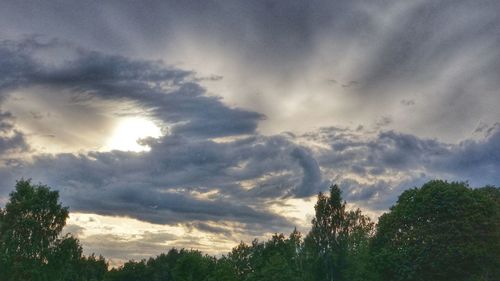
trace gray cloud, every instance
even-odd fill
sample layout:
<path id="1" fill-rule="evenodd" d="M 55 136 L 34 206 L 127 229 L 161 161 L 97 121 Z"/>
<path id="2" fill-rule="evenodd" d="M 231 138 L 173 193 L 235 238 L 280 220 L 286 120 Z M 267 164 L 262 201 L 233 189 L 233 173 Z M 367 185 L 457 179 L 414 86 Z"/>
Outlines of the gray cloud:
<path id="1" fill-rule="evenodd" d="M 206 223 L 200 222 L 194 222 L 196 223 L 188 224 L 189 227 L 192 227 L 202 231 L 217 234 L 221 234 L 225 236 L 230 236 L 234 233 L 233 232 L 231 228 L 215 226 Z"/>
<path id="2" fill-rule="evenodd" d="M 0 89 L 12 90 L 37 85 L 46 86 L 56 90 L 70 90 L 77 102 L 82 95 L 85 99 L 92 97 L 115 100 L 125 99 L 133 101 L 139 105 L 148 109 L 149 113 L 162 120 L 173 124 L 172 132 L 203 137 L 217 137 L 253 133 L 257 126 L 257 122 L 264 117 L 260 114 L 240 109 L 227 107 L 217 98 L 204 95 L 205 90 L 197 84 L 189 81 L 188 76 L 192 73 L 176 69 L 170 69 L 158 62 L 148 61 L 133 61 L 124 57 L 104 55 L 97 52 L 87 51 L 58 43 L 52 41 L 43 45 L 37 41 L 27 40 L 19 42 L 4 41 L 0 48 L 0 56 L 4 65 Z M 74 56 L 60 65 L 45 64 L 36 59 L 37 54 L 45 48 L 68 47 L 70 52 L 75 52 Z"/>
<path id="3" fill-rule="evenodd" d="M 169 125 L 169 132 L 163 138 L 143 140 L 152 148 L 150 152 L 142 153 L 114 151 L 110 152 L 91 152 L 84 154 L 59 153 L 55 155 L 35 154 L 30 161 L 19 161 L 8 163 L 4 170 L 4 184 L 12 183 L 16 177 L 31 177 L 60 189 L 63 200 L 75 211 L 84 211 L 110 215 L 125 215 L 153 223 L 170 224 L 192 220 L 211 221 L 235 221 L 253 225 L 270 224 L 267 229 L 278 229 L 293 224 L 287 219 L 276 214 L 265 206 L 266 200 L 284 196 L 311 196 L 328 185 L 322 179 L 318 164 L 312 156 L 312 152 L 283 136 L 264 137 L 255 133 L 257 123 L 263 116 L 258 113 L 225 106 L 219 98 L 206 96 L 204 89 L 193 80 L 192 73 L 164 66 L 159 62 L 132 60 L 118 56 L 110 56 L 86 50 L 54 40 L 44 44 L 34 39 L 17 42 L 7 41 L 1 45 L 2 59 L 7 65 L 2 82 L 3 93 L 7 94 L 16 90 L 40 85 L 62 93 L 69 91 L 78 102 L 96 103 L 95 98 L 112 101 L 127 100 L 135 103 L 151 116 Z M 67 49 L 71 54 L 62 64 L 49 64 L 42 62 L 41 53 L 53 48 Z M 241 135 L 251 135 L 240 139 L 218 142 L 209 138 L 216 137 L 235 137 Z M 218 191 L 209 198 L 197 198 L 194 193 L 204 194 L 210 191 Z M 9 190 L 4 186 L 4 193 Z"/>
<path id="4" fill-rule="evenodd" d="M 327 144 L 330 149 L 322 149 L 316 152 L 315 156 L 320 166 L 325 169 L 327 174 L 344 188 L 347 200 L 362 201 L 363 205 L 382 210 L 388 207 L 404 189 L 420 185 L 427 180 L 439 178 L 462 181 L 468 181 L 474 186 L 481 186 L 500 183 L 500 177 L 497 171 L 500 169 L 500 127 L 496 124 L 485 130 L 487 134 L 483 138 L 466 140 L 455 144 L 446 143 L 433 139 L 425 139 L 412 135 L 388 131 L 373 133 L 355 130 L 334 128 L 326 128 L 314 133 L 304 135 L 305 138 Z"/>
<path id="5" fill-rule="evenodd" d="M 191 220 L 222 221 L 230 220 L 253 225 L 271 222 L 275 228 L 290 226 L 291 222 L 265 208 L 266 201 L 284 196 L 307 197 L 325 189 L 328 184 L 319 167 L 334 173 L 327 174 L 349 190 L 347 199 L 374 201 L 372 207 L 385 208 L 394 197 L 395 190 L 389 186 L 403 187 L 404 183 L 435 176 L 469 179 L 480 184 L 499 182 L 496 174 L 498 155 L 490 152 L 498 150 L 498 133 L 496 129 L 488 129 L 489 135 L 483 140 L 472 140 L 451 144 L 392 131 L 379 132 L 371 139 L 362 127 L 356 130 L 333 128 L 325 128 L 301 137 L 327 143 L 332 149 L 315 152 L 297 144 L 293 134 L 266 137 L 256 134 L 257 123 L 263 118 L 262 114 L 224 105 L 219 98 L 208 96 L 190 72 L 164 66 L 161 62 L 133 60 L 120 56 L 110 56 L 54 41 L 46 43 L 30 40 L 17 42 L 5 41 L 0 49 L 5 65 L 1 87 L 4 94 L 33 85 L 42 85 L 58 91 L 70 90 L 76 102 L 93 102 L 94 97 L 106 100 L 132 100 L 147 112 L 170 126 L 169 135 L 157 140 L 145 140 L 151 148 L 150 153 L 114 152 L 79 154 L 35 155 L 32 162 L 15 161 L 6 165 L 4 178 L 13 182 L 14 177 L 32 177 L 61 189 L 63 198 L 75 210 L 96 212 L 109 215 L 125 215 L 155 223 L 177 223 Z M 40 52 L 54 48 L 68 49 L 72 54 L 64 64 L 46 64 L 40 58 Z M 357 180 L 340 175 L 343 173 L 372 177 L 373 184 L 362 184 Z M 0 143 L 4 147 L 14 144 L 23 146 L 22 135 L 18 134 Z M 206 138 L 251 135 L 242 139 L 219 142 Z M 193 192 L 202 194 L 217 191 L 208 198 L 197 198 Z M 376 128 L 390 124 L 390 119 L 382 118 Z M 2 122 L 2 130 L 12 130 L 10 123 Z M 392 182 L 378 178 L 392 175 Z M 406 178 L 400 178 L 400 173 L 407 174 Z"/>
<path id="6" fill-rule="evenodd" d="M 297 148 L 292 151 L 292 156 L 296 159 L 303 169 L 303 176 L 300 184 L 294 191 L 294 195 L 301 197 L 308 197 L 321 191 L 327 186 L 328 186 L 328 182 L 323 182 L 320 169 L 318 164 L 313 156 L 303 148 Z"/>
<path id="7" fill-rule="evenodd" d="M 132 2 L 80 3 L 75 1 L 62 4 L 40 2 L 6 3 L 0 21 L 5 37 L 18 37 L 22 34 L 42 34 L 75 42 L 79 45 L 109 53 L 119 53 L 126 57 L 159 58 L 187 69 L 195 69 L 205 77 L 224 76 L 224 87 L 209 86 L 218 94 L 225 97 L 227 101 L 262 113 L 270 118 L 259 126 L 268 133 L 275 133 L 285 130 L 309 131 L 311 122 L 319 126 L 363 124 L 368 127 L 373 120 L 389 114 L 395 120 L 388 128 L 428 137 L 438 137 L 449 142 L 467 138 L 480 119 L 489 123 L 497 122 L 500 116 L 493 105 L 498 103 L 499 42 L 500 36 L 497 32 L 500 22 L 496 11 L 500 8 L 498 1 L 447 0 L 443 1 L 421 0 L 414 1 L 378 0 L 306 1 L 289 1 L 285 4 L 272 1 L 215 1 L 149 1 L 148 5 Z M 310 108 L 315 108 L 315 113 L 292 106 L 284 108 L 282 99 Z M 340 85 L 334 90 L 323 82 L 333 77 Z M 183 128 L 204 129 L 192 122 Z M 407 108 L 400 100 L 413 101 L 413 106 Z M 247 116 L 248 128 L 253 128 L 253 117 Z M 71 23 L 60 24 L 66 19 L 71 19 Z M 204 134 L 220 134 L 215 131 Z"/>
<path id="8" fill-rule="evenodd" d="M 3 159 L 11 153 L 20 152 L 24 152 L 29 150 L 29 146 L 26 139 L 25 135 L 23 133 L 16 129 L 12 119 L 13 119 L 12 114 L 8 112 L 4 112 L 0 111 L 0 159 L 4 160 Z"/>
<path id="9" fill-rule="evenodd" d="M 318 165 L 309 153 L 282 137 L 253 137 L 232 142 L 218 143 L 208 140 L 191 140 L 176 136 L 170 136 L 152 145 L 150 153 L 119 152 L 91 153 L 87 155 L 59 154 L 54 156 L 46 155 L 35 156 L 33 163 L 24 163 L 21 168 L 17 165 L 15 177 L 30 177 L 59 188 L 63 199 L 75 211 L 84 211 L 110 215 L 124 215 L 155 223 L 174 223 L 192 220 L 235 221 L 251 224 L 262 224 L 271 229 L 289 226 L 293 224 L 286 219 L 275 214 L 265 206 L 266 200 L 288 195 L 309 196 L 326 187 L 326 183 L 322 183 Z M 206 193 L 213 190 L 218 192 L 206 199 L 196 198 L 195 193 Z M 242 181 L 250 181 L 250 187 L 243 188 Z M 282 180 L 281 173 L 287 173 L 287 180 Z"/>

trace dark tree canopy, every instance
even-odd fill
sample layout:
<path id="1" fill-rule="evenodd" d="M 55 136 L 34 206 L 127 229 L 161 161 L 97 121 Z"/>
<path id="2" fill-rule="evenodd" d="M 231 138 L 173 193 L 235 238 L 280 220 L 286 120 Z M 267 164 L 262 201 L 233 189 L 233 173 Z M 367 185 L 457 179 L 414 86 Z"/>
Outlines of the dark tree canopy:
<path id="1" fill-rule="evenodd" d="M 346 203 L 342 201 L 341 191 L 337 185 L 330 186 L 330 192 L 329 196 L 319 193 L 315 209 L 315 216 L 312 222 L 312 228 L 305 240 L 305 256 L 308 268 L 308 280 L 326 280 L 330 281 L 337 280 L 341 281 L 346 280 L 363 280 L 366 276 L 365 268 L 361 265 L 368 257 L 368 241 L 373 230 L 373 224 L 368 217 L 364 216 L 359 209 L 350 211 L 346 210 Z"/>
<path id="2" fill-rule="evenodd" d="M 251 244 L 241 243 L 226 255 L 219 257 L 208 256 L 196 250 L 172 249 L 165 254 L 139 261 L 130 261 L 117 268 L 109 269 L 106 260 L 101 256 L 84 256 L 79 240 L 70 235 L 61 235 L 69 210 L 60 204 L 57 191 L 51 191 L 46 185 L 33 185 L 30 181 L 20 180 L 5 207 L 0 209 L 0 281 L 351 281 L 439 281 L 443 280 L 474 281 L 500 281 L 500 189 L 495 187 L 472 189 L 466 184 L 431 181 L 421 187 L 405 191 L 389 212 L 381 216 L 375 233 L 374 224 L 359 210 L 347 210 L 339 186 L 332 185 L 328 195 L 319 192 L 311 230 L 304 238 L 296 229 L 289 235 L 275 233 L 268 241 L 254 240 Z"/>
<path id="3" fill-rule="evenodd" d="M 43 280 L 49 276 L 44 276 L 47 272 L 46 268 L 57 243 L 57 239 L 65 224 L 69 211 L 58 202 L 58 192 L 50 190 L 46 185 L 34 185 L 28 180 L 21 180 L 17 182 L 15 191 L 10 194 L 10 200 L 6 205 L 1 218 L 0 237 L 0 251 L 1 275 L 14 280 Z"/>
<path id="4" fill-rule="evenodd" d="M 65 225 L 68 214 L 68 208 L 62 206 L 58 200 L 59 196 L 58 192 L 50 190 L 48 186 L 32 184 L 30 180 L 21 180 L 16 183 L 15 191 L 10 194 L 9 200 L 4 209 L 0 210 L 0 281 L 78 281 L 91 280 L 96 281 L 101 280 L 107 270 L 107 264 L 102 256 L 97 259 L 93 255 L 87 258 L 82 255 L 82 249 L 78 240 L 70 235 L 60 236 L 62 230 Z"/>
<path id="5" fill-rule="evenodd" d="M 382 280 L 499 280 L 500 258 L 499 252 L 500 234 L 499 225 L 500 221 L 498 200 L 499 188 L 472 189 L 463 183 L 450 183 L 442 181 L 431 181 L 420 188 L 416 188 L 405 191 L 389 212 L 381 216 L 373 242 L 373 258 Z"/>

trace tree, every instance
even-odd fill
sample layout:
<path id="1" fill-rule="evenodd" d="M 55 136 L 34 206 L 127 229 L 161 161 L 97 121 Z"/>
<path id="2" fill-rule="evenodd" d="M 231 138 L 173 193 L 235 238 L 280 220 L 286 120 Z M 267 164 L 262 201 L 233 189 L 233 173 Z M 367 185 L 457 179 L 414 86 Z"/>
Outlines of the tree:
<path id="1" fill-rule="evenodd" d="M 236 275 L 238 280 L 245 280 L 249 273 L 254 270 L 251 262 L 253 251 L 253 247 L 248 245 L 243 242 L 242 241 L 239 245 L 232 249 L 228 256 L 229 260 L 235 269 Z"/>
<path id="2" fill-rule="evenodd" d="M 345 280 L 354 281 L 361 281 L 370 280 L 372 277 L 371 269 L 368 267 L 370 260 L 369 243 L 374 233 L 374 224 L 370 219 L 370 218 L 362 214 L 361 210 L 358 209 L 352 210 L 347 213 L 347 222 L 345 231 L 347 234 L 347 253 L 346 264 L 344 271 Z"/>
<path id="3" fill-rule="evenodd" d="M 155 258 L 150 258 L 147 263 L 148 270 L 151 276 L 151 281 L 169 281 L 173 280 L 172 271 L 180 255 L 176 249 L 172 249 L 166 254 L 161 254 Z"/>
<path id="4" fill-rule="evenodd" d="M 47 265 L 48 276 L 50 276 L 52 280 L 68 281 L 79 280 L 81 276 L 82 247 L 80 245 L 78 240 L 70 235 L 68 235 L 60 239 L 56 240 L 54 247 L 50 256 L 49 257 Z"/>
<path id="5" fill-rule="evenodd" d="M 215 261 L 216 262 L 214 270 L 210 273 L 210 275 L 208 279 L 210 281 L 237 281 L 239 280 L 236 271 L 236 269 L 231 261 L 226 256 L 222 256 L 222 257 Z"/>
<path id="6" fill-rule="evenodd" d="M 173 271 L 173 276 L 175 281 L 200 281 L 207 280 L 209 273 L 213 270 L 215 262 L 215 258 L 208 256 L 204 256 L 201 252 L 192 250 L 190 251 L 181 251 L 181 257 L 177 261 L 176 265 Z"/>
<path id="7" fill-rule="evenodd" d="M 104 280 L 109 281 L 149 281 L 150 279 L 148 275 L 147 266 L 145 260 L 142 260 L 138 262 L 132 260 L 125 263 L 124 265 L 117 269 L 113 269 L 106 274 Z"/>
<path id="8" fill-rule="evenodd" d="M 288 281 L 301 280 L 300 263 L 299 257 L 301 240 L 300 233 L 294 230 L 288 238 L 283 234 L 274 234 L 271 239 L 264 243 L 259 243 L 255 240 L 252 245 L 250 262 L 252 270 L 251 271 L 244 280 L 253 281 L 272 281 L 286 280 Z"/>
<path id="9" fill-rule="evenodd" d="M 28 180 L 21 180 L 17 182 L 15 191 L 10 194 L 10 198 L 0 217 L 0 280 L 34 281 L 39 280 L 56 280 L 49 277 L 48 263 L 58 243 L 57 239 L 65 224 L 69 209 L 62 207 L 58 200 L 59 196 L 57 191 L 51 191 L 46 185 L 34 185 Z"/>
<path id="10" fill-rule="evenodd" d="M 372 245 L 373 261 L 381 280 L 489 280 L 499 280 L 500 257 L 499 253 L 500 233 L 499 224 L 500 220 L 498 201 L 493 200 L 498 197 L 498 188 L 473 190 L 464 183 L 437 181 L 431 181 L 418 188 L 411 189 L 404 192 L 389 212 L 381 216 Z"/>
<path id="11" fill-rule="evenodd" d="M 83 256 L 80 262 L 80 268 L 79 272 L 81 280 L 90 281 L 102 281 L 105 275 L 108 270 L 108 264 L 103 256 L 96 257 L 93 253 L 92 255 L 88 256 L 87 257 Z M 157 281 L 156 279 L 152 281 Z"/>
<path id="12" fill-rule="evenodd" d="M 305 247 L 304 252 L 307 268 L 306 280 L 330 281 L 337 280 L 341 281 L 346 280 L 363 280 L 365 269 L 362 265 L 367 256 L 367 252 L 368 242 L 373 229 L 373 224 L 368 217 L 364 216 L 359 209 L 352 211 L 346 211 L 346 202 L 342 202 L 341 191 L 337 185 L 331 185 L 329 197 L 320 192 L 315 207 L 315 217 L 312 221 L 312 228 L 305 240 Z"/>

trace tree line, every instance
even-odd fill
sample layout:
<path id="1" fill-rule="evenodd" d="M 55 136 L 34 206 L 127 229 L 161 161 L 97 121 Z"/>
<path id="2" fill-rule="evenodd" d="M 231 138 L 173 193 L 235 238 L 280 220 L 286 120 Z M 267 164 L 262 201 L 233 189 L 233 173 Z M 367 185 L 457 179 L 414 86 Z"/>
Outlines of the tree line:
<path id="1" fill-rule="evenodd" d="M 304 236 L 295 229 L 289 235 L 276 234 L 266 241 L 254 240 L 250 245 L 242 242 L 225 255 L 214 257 L 195 250 L 171 249 L 166 253 L 144 260 L 126 262 L 122 267 L 109 269 L 105 257 L 85 256 L 78 240 L 69 234 L 60 235 L 68 217 L 68 208 L 61 205 L 57 192 L 44 185 L 32 183 L 28 180 L 19 180 L 4 208 L 0 208 L 0 281 L 269 281 L 364 281 L 391 280 L 402 281 L 419 280 L 500 281 L 500 188 L 489 186 L 472 190 L 466 183 L 449 182 L 437 180 L 428 182 L 421 187 L 404 191 L 389 211 L 381 216 L 376 224 L 358 209 L 348 210 L 337 185 L 331 186 L 328 193 L 319 193 L 315 207 L 315 214 L 310 231 Z"/>

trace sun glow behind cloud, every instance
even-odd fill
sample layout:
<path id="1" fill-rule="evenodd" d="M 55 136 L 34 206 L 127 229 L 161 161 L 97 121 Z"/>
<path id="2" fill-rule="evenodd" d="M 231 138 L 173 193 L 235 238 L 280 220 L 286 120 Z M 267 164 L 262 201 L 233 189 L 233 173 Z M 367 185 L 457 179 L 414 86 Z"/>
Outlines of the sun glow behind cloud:
<path id="1" fill-rule="evenodd" d="M 112 150 L 133 151 L 137 152 L 144 151 L 149 151 L 149 147 L 140 143 L 139 140 L 150 137 L 157 138 L 162 135 L 160 128 L 152 121 L 142 117 L 127 117 L 120 121 L 115 128 L 111 136 L 108 140 L 105 146 L 105 150 Z"/>

